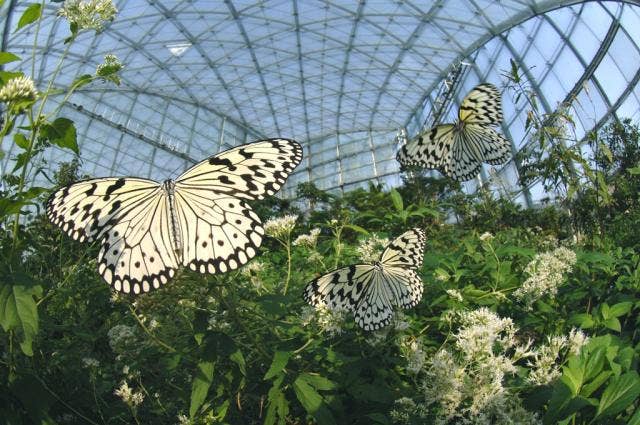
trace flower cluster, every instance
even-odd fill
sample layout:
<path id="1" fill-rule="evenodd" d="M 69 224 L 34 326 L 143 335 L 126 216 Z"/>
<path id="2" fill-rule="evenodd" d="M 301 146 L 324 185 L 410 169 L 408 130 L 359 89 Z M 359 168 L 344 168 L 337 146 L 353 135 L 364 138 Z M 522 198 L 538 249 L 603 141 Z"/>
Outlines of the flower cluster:
<path id="1" fill-rule="evenodd" d="M 266 221 L 264 225 L 264 229 L 266 234 L 277 239 L 285 239 L 289 237 L 296 224 L 297 216 L 293 215 L 287 215 L 277 218 L 273 218 Z"/>
<path id="2" fill-rule="evenodd" d="M 321 231 L 319 228 L 313 228 L 309 234 L 304 234 L 299 236 L 294 240 L 293 245 L 296 246 L 301 246 L 313 249 L 316 247 L 318 237 Z"/>
<path id="3" fill-rule="evenodd" d="M 265 270 L 265 264 L 257 260 L 255 260 L 242 267 L 241 272 L 242 275 L 248 278 L 255 291 L 259 292 L 265 289 L 264 283 L 259 274 Z"/>
<path id="4" fill-rule="evenodd" d="M 400 344 L 399 342 L 400 349 L 403 355 L 407 360 L 406 370 L 412 374 L 418 374 L 424 367 L 426 359 L 426 354 L 422 347 L 422 342 L 420 339 L 411 337 L 400 338 Z"/>
<path id="5" fill-rule="evenodd" d="M 63 6 L 58 12 L 59 15 L 66 18 L 72 26 L 76 27 L 78 30 L 93 29 L 100 32 L 104 27 L 106 23 L 114 20 L 117 10 L 112 0 L 91 0 L 87 1 L 77 0 L 66 0 Z"/>
<path id="6" fill-rule="evenodd" d="M 567 350 L 569 354 L 578 355 L 583 347 L 588 341 L 588 337 L 581 331 L 574 328 L 570 332 L 569 336 L 558 336 L 548 337 L 547 344 L 542 345 L 533 351 L 532 359 L 528 362 L 528 366 L 532 368 L 527 379 L 528 382 L 534 385 L 545 385 L 550 383 L 561 375 L 560 369 L 558 364 L 563 350 Z"/>
<path id="7" fill-rule="evenodd" d="M 526 307 L 530 309 L 534 302 L 546 295 L 555 296 L 557 293 L 558 287 L 562 282 L 565 274 L 570 272 L 576 261 L 576 254 L 563 246 L 552 251 L 536 255 L 532 261 L 526 266 L 525 271 L 529 276 L 522 285 L 514 293 L 515 298 L 525 303 Z"/>
<path id="8" fill-rule="evenodd" d="M 344 332 L 343 326 L 345 321 L 347 310 L 343 309 L 330 309 L 322 305 L 317 307 L 305 306 L 302 311 L 300 320 L 304 327 L 314 322 L 320 328 L 322 332 L 326 333 L 331 337 L 339 335 Z"/>
<path id="9" fill-rule="evenodd" d="M 505 377 L 516 373 L 515 363 L 521 359 L 532 355 L 529 349 L 529 343 L 520 346 L 515 337 L 517 330 L 510 318 L 502 318 L 484 307 L 477 310 L 454 313 L 451 321 L 458 323 L 459 328 L 453 335 L 454 342 L 452 346 L 441 348 L 427 364 L 423 386 L 426 404 L 436 406 L 437 418 L 436 423 L 508 423 L 536 423 L 537 418 L 522 407 L 521 402 L 512 389 L 505 385 Z"/>
<path id="10" fill-rule="evenodd" d="M 462 293 L 459 290 L 455 289 L 450 289 L 446 290 L 447 295 L 453 299 L 460 302 L 463 302 L 464 300 Z"/>
<path id="11" fill-rule="evenodd" d="M 135 343 L 136 339 L 134 328 L 126 325 L 116 325 L 108 331 L 107 335 L 109 339 L 109 344 L 113 351 L 119 353 L 125 352 L 131 345 Z"/>
<path id="12" fill-rule="evenodd" d="M 10 109 L 17 113 L 22 112 L 27 104 L 36 100 L 38 93 L 34 83 L 32 79 L 26 76 L 20 76 L 9 79 L 5 85 L 0 90 L 0 101 L 8 104 Z"/>
<path id="13" fill-rule="evenodd" d="M 120 85 L 121 80 L 117 73 L 122 70 L 123 66 L 122 64 L 116 56 L 111 54 L 107 54 L 104 59 L 104 62 L 97 67 L 96 72 L 96 76 L 100 77 L 105 80 L 111 81 L 117 85 Z"/>
<path id="14" fill-rule="evenodd" d="M 479 239 L 483 242 L 491 241 L 494 237 L 490 232 L 486 232 L 479 236 Z"/>
<path id="15" fill-rule="evenodd" d="M 139 406 L 143 402 L 144 398 L 144 394 L 141 392 L 134 392 L 128 385 L 127 381 L 122 381 L 120 387 L 115 390 L 114 394 L 122 399 L 125 404 L 132 408 Z"/>
<path id="16" fill-rule="evenodd" d="M 389 239 L 385 238 L 380 238 L 375 234 L 370 237 L 362 240 L 357 248 L 357 250 L 360 260 L 366 263 L 373 263 L 379 260 L 379 258 L 384 249 L 389 243 Z"/>

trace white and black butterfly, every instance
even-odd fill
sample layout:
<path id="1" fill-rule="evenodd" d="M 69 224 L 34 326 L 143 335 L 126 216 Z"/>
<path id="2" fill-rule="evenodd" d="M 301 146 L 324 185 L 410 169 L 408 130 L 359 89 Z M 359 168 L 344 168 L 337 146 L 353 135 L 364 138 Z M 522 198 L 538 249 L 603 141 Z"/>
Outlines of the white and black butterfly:
<path id="1" fill-rule="evenodd" d="M 426 168 L 439 170 L 444 174 L 458 181 L 466 181 L 477 176 L 483 162 L 496 165 L 505 163 L 511 156 L 510 142 L 491 127 L 500 125 L 503 118 L 500 93 L 493 84 L 483 83 L 476 86 L 463 100 L 458 112 L 458 121 L 453 124 L 438 125 L 422 133 L 404 145 L 398 152 L 396 158 L 402 165 L 415 165 Z"/>
<path id="2" fill-rule="evenodd" d="M 59 189 L 48 199 L 46 209 L 48 218 L 76 241 L 100 241 L 101 247 L 98 257 L 98 270 L 105 280 L 118 291 L 136 294 L 157 288 L 174 276 L 177 268 L 181 265 L 203 273 L 221 273 L 236 269 L 256 255 L 264 234 L 260 219 L 245 201 L 260 199 L 276 193 L 302 158 L 302 148 L 297 142 L 286 139 L 268 139 L 236 147 L 213 156 L 195 165 L 176 179 L 161 183 L 139 178 L 100 178 L 81 181 Z"/>
<path id="3" fill-rule="evenodd" d="M 423 283 L 417 272 L 422 264 L 426 238 L 423 229 L 415 228 L 404 233 L 388 245 L 382 253 L 379 261 L 372 264 L 357 264 L 335 270 L 315 279 L 307 284 L 303 297 L 310 304 L 317 307 L 324 306 L 330 309 L 345 309 L 354 313 L 357 324 L 365 330 L 376 330 L 389 324 L 393 316 L 393 306 L 408 308 L 415 306 L 420 301 L 423 291 Z"/>

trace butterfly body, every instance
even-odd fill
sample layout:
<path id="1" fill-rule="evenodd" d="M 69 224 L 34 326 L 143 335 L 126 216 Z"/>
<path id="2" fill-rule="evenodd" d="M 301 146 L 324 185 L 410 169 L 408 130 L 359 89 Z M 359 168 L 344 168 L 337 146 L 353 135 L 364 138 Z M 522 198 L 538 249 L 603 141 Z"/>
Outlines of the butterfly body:
<path id="1" fill-rule="evenodd" d="M 305 300 L 313 306 L 334 309 L 345 309 L 353 312 L 358 325 L 366 330 L 376 330 L 389 324 L 393 316 L 393 306 L 408 308 L 415 306 L 421 299 L 423 289 L 422 280 L 416 271 L 421 267 L 426 238 L 423 229 L 413 229 L 404 233 L 387 246 L 379 260 L 371 264 L 358 264 L 345 267 L 332 271 L 309 282 L 303 295 Z"/>
<path id="2" fill-rule="evenodd" d="M 457 181 L 466 181 L 477 176 L 483 162 L 495 165 L 505 163 L 511 157 L 511 144 L 491 127 L 500 125 L 503 116 L 502 112 L 500 94 L 497 88 L 491 84 L 484 83 L 477 86 L 465 97 L 458 111 L 458 120 L 451 124 L 443 124 L 437 125 L 421 133 L 403 146 L 396 155 L 396 159 L 404 166 L 414 165 L 430 169 L 436 169 Z"/>
<path id="3" fill-rule="evenodd" d="M 53 193 L 47 202 L 47 214 L 51 221 L 77 241 L 100 241 L 101 247 L 98 257 L 98 271 L 108 283 L 121 292 L 137 294 L 159 287 L 173 277 L 180 265 L 202 273 L 222 273 L 236 269 L 256 255 L 264 234 L 261 222 L 246 201 L 274 194 L 284 183 L 288 175 L 302 160 L 302 149 L 296 142 L 286 139 L 267 139 L 225 151 L 199 163 L 174 180 L 166 180 L 162 183 L 140 178 L 103 178 L 86 180 L 64 187 Z"/>

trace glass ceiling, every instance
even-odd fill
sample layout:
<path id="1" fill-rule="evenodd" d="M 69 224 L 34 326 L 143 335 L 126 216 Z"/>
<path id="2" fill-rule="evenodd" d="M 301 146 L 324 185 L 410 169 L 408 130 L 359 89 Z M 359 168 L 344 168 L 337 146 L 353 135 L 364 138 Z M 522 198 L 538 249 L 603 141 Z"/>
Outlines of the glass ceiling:
<path id="1" fill-rule="evenodd" d="M 342 191 L 376 182 L 392 186 L 400 184 L 399 165 L 395 160 L 397 130 L 404 129 L 410 137 L 416 134 L 440 108 L 438 93 L 453 68 L 461 67 L 457 89 L 440 118 L 443 122 L 454 118 L 458 102 L 477 83 L 485 80 L 504 87 L 503 71 L 509 69 L 510 58 L 520 64 L 547 113 L 564 100 L 575 97 L 577 130 L 580 136 L 615 116 L 639 120 L 640 8 L 628 2 L 585 2 L 553 0 L 461 0 L 409 1 L 365 0 L 349 2 L 310 0 L 237 1 L 157 1 L 117 0 L 118 16 L 101 34 L 83 33 L 73 45 L 57 82 L 63 87 L 82 74 L 92 74 L 107 54 L 115 54 L 125 66 L 119 88 L 107 83 L 85 86 L 62 107 L 61 115 L 76 121 L 83 171 L 93 176 L 132 175 L 160 180 L 175 176 L 192 164 L 219 151 L 260 138 L 293 137 L 304 145 L 305 158 L 281 194 L 292 196 L 298 183 L 311 181 L 324 190 Z M 61 3 L 47 3 L 37 45 L 34 80 L 39 88 L 48 81 L 65 47 L 63 41 L 69 34 L 68 24 L 55 14 Z M 8 0 L 0 10 L 0 25 L 4 27 L 2 50 L 16 53 L 26 61 L 9 65 L 7 69 L 30 69 L 35 25 L 17 32 L 13 29 L 27 4 Z M 503 132 L 513 141 L 514 152 L 528 141 L 523 129 L 527 110 L 503 93 L 505 116 Z M 512 161 L 493 173 L 492 184 L 509 185 L 527 205 L 544 196 L 539 187 L 516 188 L 517 167 Z M 72 157 L 61 150 L 49 149 L 42 159 L 52 168 Z M 491 175 L 486 168 L 478 180 L 464 185 L 470 192 Z M 10 151 L 1 164 L 4 171 L 13 155 Z"/>

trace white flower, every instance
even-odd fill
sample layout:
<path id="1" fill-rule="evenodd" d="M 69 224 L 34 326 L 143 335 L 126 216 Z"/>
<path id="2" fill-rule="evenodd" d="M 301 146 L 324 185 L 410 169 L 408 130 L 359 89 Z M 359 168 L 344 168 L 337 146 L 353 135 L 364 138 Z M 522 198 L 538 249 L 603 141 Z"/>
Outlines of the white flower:
<path id="1" fill-rule="evenodd" d="M 114 20 L 117 10 L 112 1 L 113 0 L 91 0 L 87 1 L 77 0 L 66 0 L 63 6 L 58 12 L 59 16 L 63 16 L 68 20 L 70 24 L 77 26 L 77 30 L 89 29 L 93 29 L 97 31 L 101 31 L 106 23 Z"/>
<path id="2" fill-rule="evenodd" d="M 298 216 L 292 215 L 285 215 L 285 216 L 270 219 L 265 222 L 263 226 L 266 234 L 277 239 L 287 239 L 294 228 Z"/>
<path id="3" fill-rule="evenodd" d="M 590 340 L 580 329 L 572 328 L 569 334 L 568 339 L 568 346 L 570 354 L 575 355 L 579 355 L 581 351 L 583 346 Z"/>
<path id="4" fill-rule="evenodd" d="M 97 368 L 100 364 L 100 363 L 97 359 L 89 357 L 84 357 L 86 358 L 82 358 L 83 367 L 86 368 Z"/>
<path id="5" fill-rule="evenodd" d="M 134 392 L 128 385 L 127 381 L 122 381 L 120 387 L 114 391 L 114 394 L 122 399 L 128 406 L 133 407 L 139 406 L 143 402 L 144 398 L 144 394 L 141 392 Z"/>
<path id="6" fill-rule="evenodd" d="M 561 350 L 567 346 L 567 338 L 563 336 L 548 337 L 548 343 L 539 347 L 534 351 L 533 358 L 527 365 L 533 368 L 527 379 L 531 384 L 538 385 L 545 385 L 550 383 L 560 376 L 561 374 L 557 361 L 560 355 Z"/>
<path id="7" fill-rule="evenodd" d="M 115 352 L 120 352 L 124 351 L 131 345 L 136 342 L 136 338 L 134 328 L 126 325 L 116 325 L 108 331 L 107 335 L 109 339 L 109 344 Z"/>
<path id="8" fill-rule="evenodd" d="M 107 54 L 104 59 L 104 62 L 97 67 L 96 71 L 96 75 L 103 78 L 104 80 L 108 80 L 113 82 L 117 85 L 119 85 L 121 81 L 117 73 L 122 70 L 123 66 L 122 64 L 116 56 L 111 54 Z"/>
<path id="9" fill-rule="evenodd" d="M 486 232 L 479 236 L 479 239 L 483 242 L 492 240 L 494 237 L 490 232 Z"/>
<path id="10" fill-rule="evenodd" d="M 319 235 L 321 231 L 319 228 L 313 228 L 309 234 L 304 234 L 299 236 L 294 240 L 293 245 L 296 246 L 303 246 L 309 248 L 315 248 L 317 241 Z"/>
<path id="11" fill-rule="evenodd" d="M 331 337 L 339 335 L 344 332 L 343 327 L 347 310 L 338 308 L 330 309 L 324 305 L 320 305 L 315 307 L 311 307 L 305 306 L 302 310 L 300 320 L 304 327 L 312 323 L 316 323 L 322 331 L 326 333 Z"/>
<path id="12" fill-rule="evenodd" d="M 177 418 L 178 420 L 178 425 L 187 425 L 191 424 L 191 422 L 190 420 L 186 415 L 182 414 L 178 414 Z"/>
<path id="13" fill-rule="evenodd" d="M 530 309 L 534 302 L 546 295 L 553 297 L 557 294 L 558 286 L 562 283 L 565 274 L 570 272 L 576 261 L 576 254 L 563 246 L 552 251 L 536 255 L 532 261 L 526 266 L 525 271 L 530 277 L 525 280 L 521 287 L 514 291 L 515 298 L 524 303 Z"/>
<path id="14" fill-rule="evenodd" d="M 389 243 L 389 239 L 385 238 L 380 238 L 374 234 L 368 238 L 361 240 L 359 245 L 356 250 L 357 250 L 360 260 L 366 263 L 373 263 L 379 260 L 380 255 L 384 249 Z"/>
<path id="15" fill-rule="evenodd" d="M 407 365 L 406 367 L 407 371 L 413 374 L 418 374 L 424 367 L 426 358 L 426 354 L 422 348 L 422 341 L 418 338 L 406 337 L 400 339 L 400 349 L 403 355 L 407 360 Z"/>
<path id="16" fill-rule="evenodd" d="M 254 260 L 242 267 L 241 272 L 242 275 L 248 277 L 252 276 L 258 273 L 263 271 L 265 268 L 265 264 L 257 260 Z"/>
<path id="17" fill-rule="evenodd" d="M 460 291 L 456 289 L 450 289 L 446 290 L 446 292 L 450 297 L 460 302 L 462 302 L 465 300 L 464 299 Z"/>
<path id="18" fill-rule="evenodd" d="M 0 90 L 0 101 L 11 105 L 15 105 L 19 111 L 23 109 L 18 105 L 22 102 L 33 101 L 37 98 L 38 93 L 32 78 L 25 76 L 18 76 L 10 79 Z"/>

